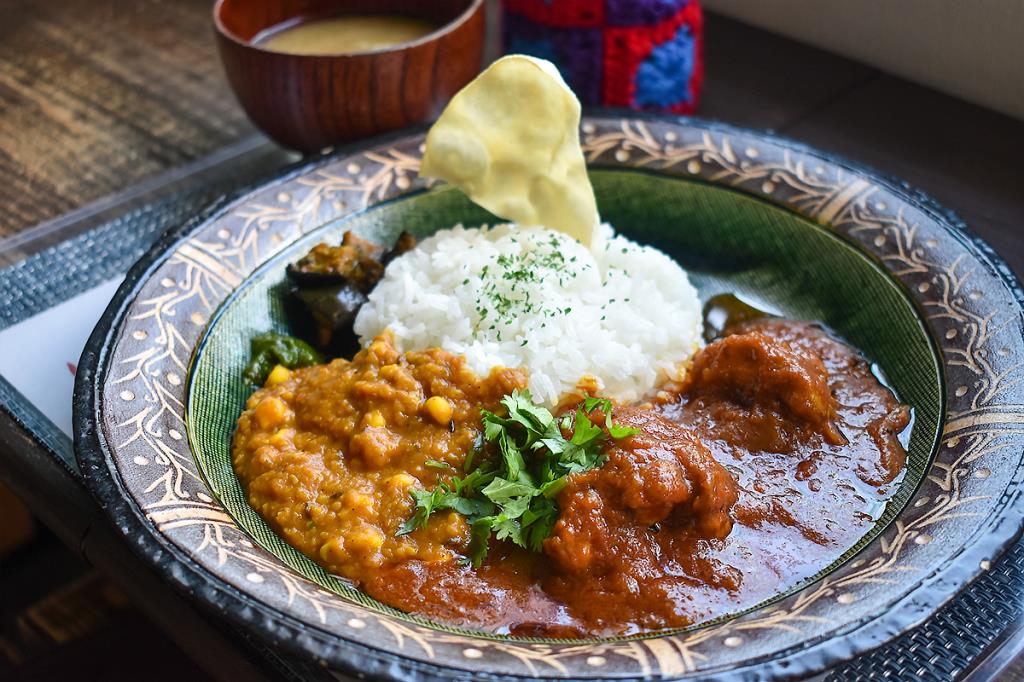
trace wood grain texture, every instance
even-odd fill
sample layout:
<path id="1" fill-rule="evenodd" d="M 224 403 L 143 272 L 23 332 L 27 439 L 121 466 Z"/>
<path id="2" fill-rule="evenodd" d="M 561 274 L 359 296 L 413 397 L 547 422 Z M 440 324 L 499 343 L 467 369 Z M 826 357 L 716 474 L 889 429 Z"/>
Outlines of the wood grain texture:
<path id="1" fill-rule="evenodd" d="M 256 655 L 250 642 L 208 613 L 201 612 L 186 598 L 174 590 L 134 553 L 117 530 L 108 523 L 104 514 L 77 477 L 73 475 L 50 453 L 38 445 L 6 412 L 0 411 L 0 481 L 18 494 L 44 524 L 68 547 L 119 585 L 140 609 L 175 641 L 183 651 L 220 681 L 268 682 L 271 677 L 260 672 L 253 660 Z M 272 669 L 273 654 L 261 650 L 262 665 Z M 66 676 L 42 674 L 30 680 L 71 679 Z M 102 676 L 90 677 L 83 672 L 79 679 L 107 679 Z M 151 663 L 158 666 L 160 658 Z M 151 674 L 143 679 L 155 679 Z"/>
<path id="2" fill-rule="evenodd" d="M 163 171 L 203 156 L 253 131 L 228 88 L 217 57 L 208 0 L 0 0 L 0 206 L 0 235 L 7 235 L 105 196 Z"/>
<path id="3" fill-rule="evenodd" d="M 479 72 L 483 54 L 485 31 L 483 0 L 435 0 L 428 4 L 411 0 L 220 0 L 215 7 L 218 47 L 229 82 L 249 116 L 270 137 L 285 146 L 307 152 L 428 121 L 438 115 L 450 98 Z M 282 22 L 304 16 L 325 15 L 340 11 L 362 15 L 371 12 L 410 14 L 442 28 L 421 39 L 386 50 L 334 55 L 301 55 L 266 50 L 251 42 L 256 35 Z"/>

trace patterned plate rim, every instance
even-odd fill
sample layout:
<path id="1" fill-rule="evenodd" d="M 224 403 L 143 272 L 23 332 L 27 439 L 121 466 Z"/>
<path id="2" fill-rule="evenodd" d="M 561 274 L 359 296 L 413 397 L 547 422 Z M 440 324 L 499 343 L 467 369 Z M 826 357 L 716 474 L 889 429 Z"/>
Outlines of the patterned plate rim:
<path id="1" fill-rule="evenodd" d="M 128 542 L 175 586 L 274 643 L 364 676 L 449 680 L 456 672 L 490 677 L 541 676 L 588 679 L 633 676 L 806 674 L 874 647 L 917 625 L 987 567 L 1019 532 L 1024 509 L 1019 489 L 1024 400 L 1016 383 L 1024 373 L 1024 336 L 1020 320 L 1024 293 L 1008 266 L 955 216 L 918 191 L 860 166 L 767 134 L 700 120 L 602 112 L 587 116 L 582 129 L 588 161 L 599 167 L 641 168 L 727 186 L 770 201 L 834 229 L 848 241 L 881 260 L 925 311 L 929 332 L 945 353 L 946 410 L 942 449 L 924 484 L 901 517 L 854 560 L 828 577 L 764 611 L 684 635 L 603 645 L 502 644 L 463 637 L 438 638 L 437 633 L 364 620 L 346 605 L 346 624 L 331 631 L 322 613 L 319 624 L 302 605 L 274 606 L 227 579 L 224 559 L 210 564 L 198 548 L 181 546 L 178 528 L 158 520 L 168 510 L 187 520 L 173 498 L 164 506 L 139 504 L 139 482 L 119 467 L 130 443 L 175 436 L 163 408 L 153 418 L 158 437 L 138 423 L 138 438 L 118 442 L 111 433 L 129 422 L 108 419 L 122 412 L 114 392 L 127 404 L 136 399 L 132 381 L 163 396 L 184 382 L 172 372 L 151 382 L 140 373 L 110 377 L 114 362 L 125 363 L 126 322 L 154 317 L 135 309 L 161 286 L 174 290 L 175 281 L 159 277 L 183 251 L 209 247 L 214 234 L 228 243 L 230 220 L 253 228 L 231 273 L 235 280 L 291 241 L 266 228 L 287 212 L 292 190 L 314 198 L 294 227 L 296 237 L 346 210 L 357 211 L 421 186 L 413 179 L 422 132 L 403 132 L 343 149 L 293 170 L 229 204 L 222 201 L 159 242 L 130 272 L 89 340 L 77 375 L 74 410 L 76 450 L 89 487 Z M 894 570 L 915 571 L 913 584 L 881 602 L 871 590 Z M 821 632 L 802 629 L 824 621 L 817 613 L 827 602 L 844 613 L 843 625 Z M 992 508 L 980 524 L 976 512 L 959 511 L 966 505 L 985 501 Z M 943 552 L 934 525 L 961 545 Z M 182 454 L 161 439 L 157 458 Z M 997 461 L 1007 449 L 1019 458 Z M 227 259 L 213 270 L 228 273 Z M 364 643 L 370 633 L 380 645 Z M 258 257 L 247 263 L 248 248 Z"/>

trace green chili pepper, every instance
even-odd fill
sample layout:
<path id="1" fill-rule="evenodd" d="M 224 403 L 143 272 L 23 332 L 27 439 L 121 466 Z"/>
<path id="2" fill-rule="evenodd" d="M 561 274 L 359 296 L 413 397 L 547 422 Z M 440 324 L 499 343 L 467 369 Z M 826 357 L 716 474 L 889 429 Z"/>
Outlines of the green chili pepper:
<path id="1" fill-rule="evenodd" d="M 307 343 L 297 338 L 272 332 L 268 332 L 256 336 L 251 341 L 252 358 L 244 373 L 245 380 L 261 386 L 275 366 L 282 365 L 290 369 L 324 363 L 322 355 Z"/>

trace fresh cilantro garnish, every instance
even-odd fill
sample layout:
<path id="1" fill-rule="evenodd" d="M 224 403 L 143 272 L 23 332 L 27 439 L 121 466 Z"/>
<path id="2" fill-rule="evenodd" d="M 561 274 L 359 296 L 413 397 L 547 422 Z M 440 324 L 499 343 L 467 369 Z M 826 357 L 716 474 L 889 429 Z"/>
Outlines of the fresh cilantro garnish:
<path id="1" fill-rule="evenodd" d="M 478 567 L 486 557 L 492 535 L 498 540 L 506 540 L 538 553 L 560 515 L 555 499 L 566 484 L 568 475 L 584 472 L 603 465 L 608 437 L 619 439 L 636 434 L 638 429 L 619 426 L 612 422 L 612 404 L 608 399 L 588 398 L 573 412 L 556 419 L 544 406 L 535 404 L 527 389 L 504 396 L 501 401 L 506 417 L 482 409 L 484 434 L 467 456 L 464 469 L 468 474 L 440 483 L 433 491 L 411 490 L 415 512 L 399 529 L 398 535 L 405 535 L 425 525 L 433 512 L 449 509 L 466 516 L 470 526 L 469 560 Z M 604 415 L 604 430 L 590 420 L 590 416 L 599 409 Z M 480 454 L 486 456 L 474 469 L 471 465 Z"/>
<path id="2" fill-rule="evenodd" d="M 463 515 L 468 516 L 487 515 L 493 513 L 493 505 L 485 500 L 463 497 L 459 495 L 460 483 L 454 478 L 450 484 L 441 483 L 433 491 L 417 490 L 412 490 L 411 494 L 415 502 L 416 512 L 399 529 L 396 535 L 405 535 L 426 524 L 427 519 L 433 512 L 448 509 L 454 510 Z"/>
<path id="3" fill-rule="evenodd" d="M 599 409 L 605 416 L 605 426 L 612 438 L 619 439 L 634 435 L 639 432 L 637 429 L 618 426 L 613 424 L 611 415 L 612 409 L 611 400 L 591 397 L 584 400 L 584 409 L 587 414 L 591 414 L 595 409 Z"/>

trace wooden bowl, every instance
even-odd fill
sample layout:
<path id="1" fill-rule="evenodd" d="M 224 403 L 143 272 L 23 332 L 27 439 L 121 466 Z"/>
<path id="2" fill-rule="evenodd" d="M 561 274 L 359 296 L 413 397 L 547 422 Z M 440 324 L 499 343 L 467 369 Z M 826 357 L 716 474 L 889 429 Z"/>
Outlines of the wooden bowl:
<path id="1" fill-rule="evenodd" d="M 423 122 L 437 116 L 447 101 L 480 71 L 485 35 L 483 0 L 255 0 L 217 0 L 213 13 L 220 55 L 231 87 L 251 120 L 279 144 L 303 151 L 315 151 L 335 144 Z M 385 49 L 357 53 L 322 55 L 298 55 L 272 51 L 250 42 L 262 31 L 290 19 L 343 14 L 386 14 L 390 12 L 424 19 L 441 27 L 423 38 Z"/>

